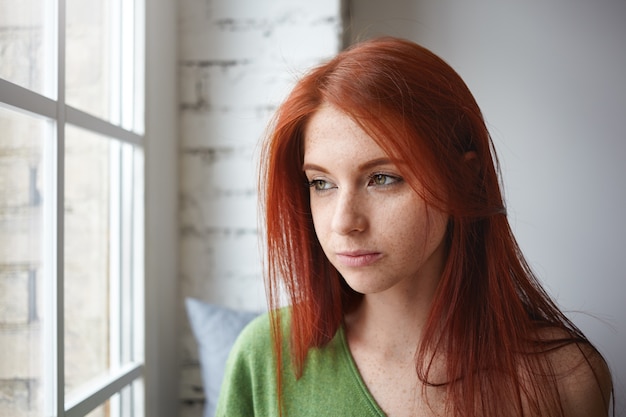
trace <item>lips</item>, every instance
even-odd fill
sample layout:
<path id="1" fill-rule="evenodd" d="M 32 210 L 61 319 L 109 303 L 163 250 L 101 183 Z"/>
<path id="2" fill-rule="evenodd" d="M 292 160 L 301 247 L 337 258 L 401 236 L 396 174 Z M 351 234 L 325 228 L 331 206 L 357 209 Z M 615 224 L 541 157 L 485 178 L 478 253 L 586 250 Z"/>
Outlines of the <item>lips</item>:
<path id="1" fill-rule="evenodd" d="M 365 267 L 371 265 L 375 263 L 382 258 L 382 254 L 378 252 L 364 251 L 352 251 L 350 252 L 342 252 L 336 253 L 336 257 L 339 263 L 347 267 Z"/>

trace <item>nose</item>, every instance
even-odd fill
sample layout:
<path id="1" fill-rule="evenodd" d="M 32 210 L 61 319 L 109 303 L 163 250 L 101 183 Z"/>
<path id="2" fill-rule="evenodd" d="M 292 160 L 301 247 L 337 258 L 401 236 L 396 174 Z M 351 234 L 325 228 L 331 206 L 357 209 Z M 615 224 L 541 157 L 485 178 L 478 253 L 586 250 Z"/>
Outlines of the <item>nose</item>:
<path id="1" fill-rule="evenodd" d="M 367 219 L 365 202 L 355 191 L 346 191 L 339 193 L 332 219 L 332 230 L 337 234 L 345 235 L 364 231 L 367 227 Z"/>

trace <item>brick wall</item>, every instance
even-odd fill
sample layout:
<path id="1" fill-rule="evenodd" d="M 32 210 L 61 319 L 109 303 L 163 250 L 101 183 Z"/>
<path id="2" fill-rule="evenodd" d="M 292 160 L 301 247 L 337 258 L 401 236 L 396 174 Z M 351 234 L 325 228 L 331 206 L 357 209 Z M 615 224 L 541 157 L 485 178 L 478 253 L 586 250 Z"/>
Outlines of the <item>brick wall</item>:
<path id="1" fill-rule="evenodd" d="M 302 71 L 334 55 L 341 46 L 341 0 L 312 1 L 308 0 L 181 0 L 179 4 L 180 50 L 179 56 L 180 104 L 180 285 L 182 297 L 192 296 L 231 307 L 253 310 L 265 309 L 265 299 L 258 246 L 256 206 L 256 170 L 259 140 L 274 110 Z M 182 377 L 181 396 L 187 400 L 202 396 L 193 390 L 199 385 L 196 348 L 181 302 L 182 354 Z M 202 402 L 183 401 L 183 415 L 199 415 Z"/>
<path id="2" fill-rule="evenodd" d="M 40 306 L 36 289 L 41 287 L 41 261 L 39 236 L 42 212 L 38 190 L 41 151 L 40 144 L 33 137 L 42 131 L 41 126 L 23 118 L 8 118 L 6 110 L 0 108 L 0 345 L 2 349 L 0 356 L 0 415 L 10 417 L 34 415 L 39 410 L 41 366 L 40 356 L 41 346 Z"/>

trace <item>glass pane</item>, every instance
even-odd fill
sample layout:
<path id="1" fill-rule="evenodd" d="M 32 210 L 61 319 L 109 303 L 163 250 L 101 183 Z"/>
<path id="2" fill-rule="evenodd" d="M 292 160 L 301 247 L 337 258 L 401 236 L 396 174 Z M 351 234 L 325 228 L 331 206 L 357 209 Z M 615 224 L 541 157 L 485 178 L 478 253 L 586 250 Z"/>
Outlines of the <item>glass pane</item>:
<path id="1" fill-rule="evenodd" d="M 42 94 L 47 94 L 46 87 L 51 85 L 44 77 L 54 75 L 52 60 L 48 59 L 53 55 L 53 42 L 54 36 L 45 32 L 51 28 L 50 22 L 54 22 L 54 19 L 46 18 L 46 3 L 52 2 L 39 0 L 0 0 L 0 77 L 11 82 Z"/>
<path id="2" fill-rule="evenodd" d="M 104 0 L 66 0 L 66 100 L 68 105 L 102 118 L 111 121 L 111 113 L 112 95 L 116 90 L 116 81 L 113 77 L 117 75 L 112 69 L 115 64 L 114 59 L 118 58 L 119 53 L 113 54 L 116 36 L 119 30 L 114 32 L 111 28 L 115 26 L 111 19 L 111 2 Z"/>
<path id="3" fill-rule="evenodd" d="M 110 220 L 110 152 L 111 140 L 68 125 L 66 129 L 65 173 L 65 328 L 65 374 L 67 395 L 71 395 L 72 390 L 89 381 L 106 373 L 110 366 L 110 318 L 109 305 L 110 301 L 109 260 Z"/>
<path id="4" fill-rule="evenodd" d="M 43 201 L 45 197 L 42 185 L 42 157 L 44 138 L 51 123 L 0 107 L 0 347 L 0 415 L 5 417 L 18 416 L 43 416 L 43 403 L 42 346 L 44 319 L 46 315 L 42 314 L 43 272 L 42 248 L 43 234 Z"/>

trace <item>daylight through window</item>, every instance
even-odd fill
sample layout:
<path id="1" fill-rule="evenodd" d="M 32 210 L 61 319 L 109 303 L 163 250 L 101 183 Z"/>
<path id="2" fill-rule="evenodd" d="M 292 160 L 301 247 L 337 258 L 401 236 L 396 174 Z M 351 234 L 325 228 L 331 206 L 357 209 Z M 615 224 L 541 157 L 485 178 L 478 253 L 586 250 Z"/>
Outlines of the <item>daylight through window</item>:
<path id="1" fill-rule="evenodd" d="M 0 0 L 0 347 L 0 415 L 7 417 L 91 416 L 96 417 L 143 417 L 144 330 L 143 215 L 143 171 L 144 5 L 142 0 L 19 0 Z"/>

